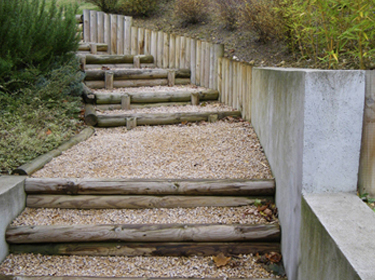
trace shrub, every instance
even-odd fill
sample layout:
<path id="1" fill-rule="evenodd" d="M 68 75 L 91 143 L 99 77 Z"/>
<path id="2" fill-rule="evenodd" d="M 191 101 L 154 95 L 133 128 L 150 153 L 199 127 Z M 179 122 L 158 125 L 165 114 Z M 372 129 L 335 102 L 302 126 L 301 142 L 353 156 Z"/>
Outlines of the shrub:
<path id="1" fill-rule="evenodd" d="M 34 71 L 46 72 L 62 62 L 70 59 L 74 56 L 73 52 L 77 50 L 79 40 L 76 34 L 75 9 L 73 6 L 63 6 L 57 9 L 56 5 L 56 1 L 52 1 L 52 5 L 47 10 L 45 0 L 0 0 L 0 84 L 7 82 L 13 79 L 16 80 L 30 77 L 29 73 L 24 69 L 34 69 Z"/>
<path id="2" fill-rule="evenodd" d="M 228 30 L 234 30 L 237 28 L 238 22 L 239 13 L 241 6 L 241 0 L 215 0 L 215 4 L 217 13 L 217 18 L 219 22 L 224 24 L 224 28 Z"/>
<path id="3" fill-rule="evenodd" d="M 118 0 L 86 0 L 86 2 L 93 4 L 99 7 L 100 10 L 106 13 L 113 13 L 117 11 L 117 8 Z"/>
<path id="4" fill-rule="evenodd" d="M 9 94 L 5 94 L 0 90 L 0 173 L 9 173 L 15 168 L 33 159 L 41 154 L 45 153 L 57 147 L 58 145 L 72 137 L 76 132 L 81 124 L 78 118 L 79 109 L 81 102 L 78 96 L 82 78 L 82 73 L 76 70 L 78 66 L 77 61 L 71 61 L 65 65 L 61 66 L 45 75 L 36 77 L 37 84 L 25 89 Z M 71 95 L 70 92 L 75 92 L 75 96 Z"/>
<path id="5" fill-rule="evenodd" d="M 195 24 L 203 21 L 206 20 L 208 15 L 207 8 L 208 1 L 204 0 L 176 0 L 175 2 L 174 13 L 174 17 L 179 20 L 184 24 Z"/>
<path id="6" fill-rule="evenodd" d="M 283 38 L 283 21 L 279 14 L 275 9 L 275 2 L 271 0 L 244 0 L 244 6 L 240 9 L 239 20 L 239 24 L 242 29 L 247 30 L 249 29 L 254 31 L 259 37 L 259 42 L 265 43 L 272 39 L 279 39 Z"/>
<path id="7" fill-rule="evenodd" d="M 122 0 L 118 6 L 118 10 L 123 14 L 133 16 L 149 16 L 153 13 L 154 13 L 157 6 L 157 1 L 159 0 Z"/>
<path id="8" fill-rule="evenodd" d="M 296 0 L 281 0 L 279 10 L 283 13 L 286 20 L 290 35 L 288 38 L 291 49 L 301 56 L 314 59 L 317 65 L 324 64 L 331 68 L 335 68 L 341 63 L 346 63 L 352 68 L 358 68 L 365 69 L 370 67 L 372 62 L 375 58 L 375 43 L 373 39 L 375 36 L 375 0 L 312 0 L 308 1 Z"/>

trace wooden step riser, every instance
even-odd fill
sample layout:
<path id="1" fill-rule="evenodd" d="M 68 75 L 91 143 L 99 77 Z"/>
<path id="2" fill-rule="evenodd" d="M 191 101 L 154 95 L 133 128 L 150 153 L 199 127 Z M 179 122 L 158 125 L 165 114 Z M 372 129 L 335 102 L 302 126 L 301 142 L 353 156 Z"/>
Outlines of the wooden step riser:
<path id="1" fill-rule="evenodd" d="M 152 108 L 159 107 L 178 106 L 182 106 L 191 105 L 191 102 L 167 102 L 165 103 L 144 103 L 146 104 L 135 103 L 131 104 L 130 109 L 139 109 Z M 100 105 L 96 105 L 95 108 L 102 111 L 111 110 L 123 110 L 123 108 L 121 104 L 104 104 Z"/>
<path id="2" fill-rule="evenodd" d="M 215 196 L 147 196 L 97 195 L 28 195 L 27 198 L 26 206 L 32 208 L 52 208 L 75 209 L 135 209 L 158 208 L 180 208 L 203 207 L 237 207 L 251 205 L 258 201 L 262 203 L 273 202 L 273 197 L 237 197 Z"/>
<path id="3" fill-rule="evenodd" d="M 130 97 L 132 103 L 139 103 L 143 104 L 148 103 L 173 102 L 187 102 L 191 101 L 192 92 L 188 91 L 182 92 L 147 92 L 131 93 L 127 93 Z M 121 101 L 124 95 L 122 94 L 95 93 L 96 104 L 121 104 Z M 204 101 L 217 100 L 219 96 L 219 92 L 215 90 L 204 90 L 199 93 L 199 100 Z"/>
<path id="4" fill-rule="evenodd" d="M 113 87 L 116 88 L 137 87 L 158 86 L 167 86 L 168 84 L 168 79 L 137 79 L 133 80 L 115 80 L 113 83 Z M 89 88 L 96 89 L 104 89 L 105 87 L 105 81 L 103 80 L 104 81 L 98 80 L 100 81 L 85 81 L 85 83 Z M 175 85 L 187 85 L 191 83 L 190 78 L 176 78 L 175 81 Z"/>
<path id="5" fill-rule="evenodd" d="M 11 253 L 17 254 L 30 253 L 48 255 L 77 255 L 100 256 L 127 256 L 131 257 L 138 256 L 207 256 L 218 255 L 220 252 L 227 256 L 235 256 L 241 254 L 263 254 L 271 252 L 276 252 L 280 253 L 280 243 L 245 242 L 233 243 L 193 243 L 189 242 L 181 243 L 110 243 L 97 242 L 99 243 L 87 243 L 29 244 L 11 245 L 9 249 Z"/>
<path id="6" fill-rule="evenodd" d="M 208 121 L 210 115 L 217 115 L 219 120 L 229 116 L 235 118 L 241 116 L 241 111 L 226 111 L 222 112 L 212 112 L 190 113 L 149 114 L 132 114 L 110 115 L 98 115 L 97 117 L 98 121 L 97 126 L 100 127 L 110 127 L 127 126 L 127 118 L 135 118 L 137 125 L 169 125 L 176 124 L 184 122 L 195 122 Z"/>
<path id="7" fill-rule="evenodd" d="M 114 69 L 110 70 L 113 74 L 114 81 L 127 80 L 132 80 L 153 79 L 168 79 L 168 70 L 162 69 Z M 85 75 L 86 73 L 85 80 L 88 81 L 94 81 L 105 80 L 105 74 L 107 70 L 89 70 L 85 71 Z M 180 79 L 178 78 L 185 79 L 190 79 L 190 70 L 176 70 L 175 73 L 175 78 Z"/>
<path id="8" fill-rule="evenodd" d="M 85 55 L 85 63 L 88 64 L 103 64 L 106 66 L 109 64 L 126 64 L 133 63 L 134 61 L 134 55 L 100 55 L 89 54 Z M 154 57 L 151 55 L 137 55 L 140 61 L 140 63 L 154 63 Z M 90 48 L 88 45 L 88 49 L 85 45 L 86 48 L 81 47 L 82 50 L 90 50 Z M 106 49 L 102 46 L 97 51 L 101 50 Z"/>
<path id="9" fill-rule="evenodd" d="M 260 225 L 232 224 L 225 225 L 221 224 L 156 224 L 152 225 L 144 224 L 134 224 L 118 225 L 62 225 L 40 226 L 9 226 L 6 231 L 6 241 L 11 244 L 44 243 L 60 243 L 83 242 L 246 242 L 280 242 L 280 230 L 279 225 L 275 224 Z"/>
<path id="10" fill-rule="evenodd" d="M 80 179 L 40 178 L 27 178 L 25 182 L 25 190 L 27 194 L 66 194 L 71 195 L 75 194 L 90 195 L 197 195 L 201 196 L 205 195 L 218 196 L 222 195 L 231 196 L 270 196 L 275 194 L 275 180 L 243 180 L 239 179 L 199 180 L 158 180 L 136 179 L 123 180 L 119 179 Z"/>
<path id="11" fill-rule="evenodd" d="M 90 70 L 102 70 L 103 65 L 104 66 L 107 67 L 111 70 L 115 70 L 128 69 L 133 69 L 137 67 L 134 67 L 134 63 L 120 63 L 118 64 L 86 64 L 85 67 L 85 71 Z M 140 66 L 141 69 L 151 69 L 156 68 L 156 65 L 153 63 L 141 63 Z"/>

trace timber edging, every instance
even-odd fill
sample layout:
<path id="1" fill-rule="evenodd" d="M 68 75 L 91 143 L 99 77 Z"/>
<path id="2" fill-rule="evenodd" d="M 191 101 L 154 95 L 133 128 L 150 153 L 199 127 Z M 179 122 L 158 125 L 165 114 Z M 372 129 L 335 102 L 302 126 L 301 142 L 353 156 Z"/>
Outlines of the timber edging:
<path id="1" fill-rule="evenodd" d="M 69 149 L 75 145 L 88 139 L 94 133 L 95 129 L 91 127 L 86 127 L 88 128 L 83 129 L 80 133 L 74 136 L 69 140 L 60 145 L 59 147 L 47 153 L 40 156 L 29 162 L 13 170 L 12 175 L 30 175 L 40 169 L 49 162 L 55 157 L 59 156 L 64 151 Z"/>

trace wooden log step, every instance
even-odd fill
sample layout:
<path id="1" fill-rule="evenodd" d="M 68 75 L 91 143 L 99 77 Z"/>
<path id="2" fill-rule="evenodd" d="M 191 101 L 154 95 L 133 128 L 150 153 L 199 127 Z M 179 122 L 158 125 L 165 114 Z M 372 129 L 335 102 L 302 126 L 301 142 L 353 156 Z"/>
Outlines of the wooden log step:
<path id="1" fill-rule="evenodd" d="M 133 64 L 134 60 L 134 55 L 99 55 L 87 54 L 86 57 L 86 64 L 125 64 L 130 63 L 128 64 Z M 154 57 L 151 55 L 138 55 L 139 59 L 140 59 L 140 63 L 145 63 L 150 64 L 154 63 Z"/>
<path id="2" fill-rule="evenodd" d="M 114 73 L 114 80 L 127 80 L 132 79 L 130 80 L 145 79 L 168 79 L 168 71 L 164 69 L 115 69 L 110 71 Z M 91 81 L 104 80 L 106 70 L 86 70 L 86 74 L 85 81 Z M 176 73 L 176 78 L 190 78 L 190 70 L 177 70 Z M 87 65 L 87 59 L 86 62 Z"/>
<path id="3" fill-rule="evenodd" d="M 108 51 L 108 45 L 103 43 L 94 43 L 96 46 L 97 47 L 97 51 L 101 51 L 104 52 Z M 81 43 L 79 46 L 78 51 L 90 51 L 90 44 L 94 44 L 92 43 Z"/>
<path id="4" fill-rule="evenodd" d="M 250 205 L 259 200 L 263 203 L 273 201 L 273 197 L 243 197 L 239 196 L 235 197 L 225 196 L 149 196 L 139 196 L 99 195 L 28 195 L 26 205 L 32 208 L 52 208 L 75 209 L 133 209 L 156 208 L 176 208 L 180 207 L 184 208 L 197 207 L 234 207 Z"/>
<path id="5" fill-rule="evenodd" d="M 131 105 L 131 109 L 141 109 L 158 107 L 167 106 L 182 106 L 191 105 L 191 102 L 165 102 L 163 103 L 147 103 L 143 104 L 139 103 L 133 104 Z M 96 105 L 96 109 L 104 111 L 107 110 L 121 110 L 123 109 L 121 104 L 99 104 L 101 105 Z"/>
<path id="6" fill-rule="evenodd" d="M 5 275 L 1 275 L 1 280 L 38 280 L 36 279 L 43 280 L 106 280 L 110 279 L 119 280 L 185 280 L 183 279 L 190 280 L 275 280 L 275 278 L 229 278 L 225 277 L 219 278 L 185 278 L 181 277 L 175 278 L 157 278 L 135 277 L 101 277 L 79 276 L 70 276 L 72 277 L 66 276 L 19 276 Z M 280 280 L 287 280 L 287 278 L 277 278 Z"/>
<path id="7" fill-rule="evenodd" d="M 103 65 L 104 66 L 107 67 L 111 70 L 130 69 L 135 68 L 133 63 L 125 63 L 123 64 L 89 64 L 85 66 L 85 69 L 90 70 L 102 70 Z M 151 69 L 155 68 L 156 67 L 154 63 L 141 63 L 140 68 Z"/>
<path id="8" fill-rule="evenodd" d="M 159 224 L 149 225 L 135 224 L 123 225 L 73 225 L 27 226 L 9 226 L 6 231 L 6 242 L 13 244 L 40 243 L 60 243 L 83 242 L 241 242 L 280 242 L 280 230 L 279 225 L 275 224 L 258 225 L 240 224 L 232 224 L 228 225 L 218 224 Z"/>
<path id="9" fill-rule="evenodd" d="M 191 102 L 191 97 L 192 91 L 177 91 L 173 92 L 145 92 L 127 93 L 131 98 L 131 103 L 150 103 L 173 102 Z M 120 104 L 123 94 L 119 94 L 113 93 L 112 94 L 96 92 L 95 94 L 96 100 L 96 104 Z M 199 101 L 205 101 L 218 100 L 219 94 L 218 90 L 206 89 L 199 92 Z"/>
<path id="10" fill-rule="evenodd" d="M 268 243 L 256 242 L 234 242 L 230 243 L 196 242 L 184 242 L 176 243 L 172 242 L 162 243 L 125 243 L 121 242 L 107 243 L 102 242 L 98 243 L 67 243 L 27 244 L 12 244 L 9 249 L 11 253 L 17 254 L 28 253 L 48 255 L 77 255 L 100 256 L 127 256 L 131 257 L 138 256 L 192 256 L 196 255 L 203 256 L 209 256 L 223 253 L 227 256 L 233 256 L 241 254 L 263 254 L 271 252 L 276 252 L 280 253 L 280 243 L 272 242 Z"/>
<path id="11" fill-rule="evenodd" d="M 62 194 L 75 195 L 79 194 L 94 195 L 202 195 L 214 195 L 243 196 L 266 196 L 275 194 L 275 180 L 269 180 L 222 179 L 214 180 L 210 179 L 182 180 L 158 180 L 136 179 L 127 180 L 119 179 L 80 179 L 40 178 L 27 178 L 25 182 L 25 190 L 27 194 Z"/>
<path id="12" fill-rule="evenodd" d="M 139 79 L 137 80 L 115 80 L 114 83 L 114 88 L 139 87 L 154 86 L 167 86 L 168 84 L 168 80 L 166 79 Z M 89 87 L 93 89 L 100 89 L 105 88 L 105 84 L 104 80 L 102 81 L 86 81 L 85 84 Z M 175 80 L 175 85 L 187 85 L 191 83 L 189 78 L 180 78 Z"/>
<path id="13" fill-rule="evenodd" d="M 207 121 L 210 115 L 214 114 L 218 115 L 218 119 L 222 119 L 228 116 L 235 117 L 241 117 L 241 111 L 221 111 L 219 112 L 197 112 L 175 113 L 169 113 L 147 114 L 140 114 L 102 115 L 98 115 L 98 127 L 107 127 L 126 126 L 126 118 L 133 117 L 137 118 L 137 125 L 164 125 L 175 124 L 183 122 L 194 122 Z"/>

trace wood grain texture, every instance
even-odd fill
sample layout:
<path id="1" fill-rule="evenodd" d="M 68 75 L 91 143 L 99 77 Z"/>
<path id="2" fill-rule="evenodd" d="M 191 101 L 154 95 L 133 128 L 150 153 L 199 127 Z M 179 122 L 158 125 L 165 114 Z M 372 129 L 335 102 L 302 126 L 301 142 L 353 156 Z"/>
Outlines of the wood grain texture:
<path id="1" fill-rule="evenodd" d="M 135 179 L 130 180 L 112 179 L 85 179 L 35 178 L 27 178 L 25 182 L 25 191 L 29 194 L 85 194 L 108 195 L 221 195 L 244 196 L 269 195 L 274 195 L 275 191 L 275 180 L 269 180 L 222 179 L 214 180 L 157 180 Z"/>
<path id="2" fill-rule="evenodd" d="M 31 244 L 24 244 L 18 245 L 14 244 L 10 246 L 10 253 L 16 254 L 27 253 L 50 255 L 77 255 L 100 256 L 127 256 L 131 257 L 138 256 L 210 256 L 222 253 L 227 256 L 236 256 L 240 254 L 263 254 L 271 252 L 280 252 L 280 244 L 275 242 L 263 243 L 265 242 L 233 242 L 229 243 L 197 242 L 185 242 L 147 243 L 125 243 L 121 242 L 107 243 L 102 242 L 100 243 L 87 243 Z"/>
<path id="3" fill-rule="evenodd" d="M 74 209 L 135 209 L 158 208 L 171 208 L 210 207 L 235 207 L 251 205 L 258 199 L 263 203 L 272 202 L 274 198 L 270 197 L 262 197 L 222 196 L 154 196 L 148 195 L 144 196 L 140 195 L 133 196 L 117 195 L 28 195 L 27 197 L 26 206 L 32 208 L 51 208 Z M 127 118 L 127 125 L 130 126 L 128 123 L 130 118 Z"/>
<path id="4" fill-rule="evenodd" d="M 134 56 L 132 55 L 86 55 L 86 64 L 120 64 L 125 63 L 123 64 L 129 63 L 133 63 Z M 152 63 L 155 61 L 154 60 L 153 56 L 149 55 L 143 55 L 139 56 L 141 60 L 141 63 Z"/>
<path id="5" fill-rule="evenodd" d="M 152 108 L 166 106 L 183 106 L 190 105 L 190 102 L 162 102 L 158 103 L 134 103 L 131 105 L 131 109 L 135 109 Z M 100 105 L 96 105 L 96 108 L 103 111 L 108 110 L 120 110 L 122 109 L 121 104 L 98 104 Z"/>
<path id="6" fill-rule="evenodd" d="M 108 45 L 105 43 L 96 43 L 97 47 L 97 51 L 107 52 L 106 51 L 108 50 Z M 88 43 L 81 43 L 79 46 L 78 50 L 81 51 L 90 51 L 90 44 Z"/>
<path id="7" fill-rule="evenodd" d="M 28 226 L 12 226 L 8 227 L 5 234 L 7 242 L 11 244 L 44 243 L 87 242 L 237 242 L 241 241 L 264 242 L 276 242 L 280 240 L 280 230 L 279 225 L 275 224 L 259 225 L 237 224 L 224 225 L 222 224 L 155 224 L 151 225 L 145 224 L 116 224 L 114 225 L 74 225 Z"/>
<path id="8" fill-rule="evenodd" d="M 183 122 L 192 122 L 207 121 L 210 114 L 217 114 L 219 120 L 228 116 L 237 117 L 241 116 L 241 111 L 222 111 L 220 112 L 215 112 L 177 113 L 170 113 L 148 114 L 132 114 L 110 115 L 98 115 L 98 127 L 110 127 L 121 126 L 126 125 L 126 120 L 124 125 L 124 120 L 128 117 L 137 117 L 137 125 L 162 125 L 175 124 Z"/>
<path id="9" fill-rule="evenodd" d="M 85 106 L 85 110 L 84 117 L 86 125 L 93 126 L 95 126 L 98 122 L 98 120 L 95 108 L 92 104 L 86 104 Z"/>

